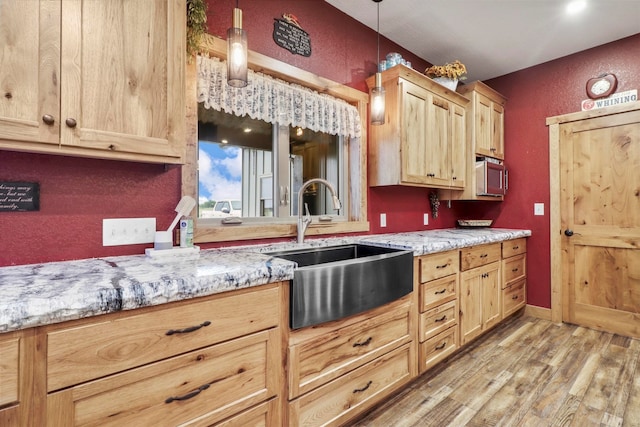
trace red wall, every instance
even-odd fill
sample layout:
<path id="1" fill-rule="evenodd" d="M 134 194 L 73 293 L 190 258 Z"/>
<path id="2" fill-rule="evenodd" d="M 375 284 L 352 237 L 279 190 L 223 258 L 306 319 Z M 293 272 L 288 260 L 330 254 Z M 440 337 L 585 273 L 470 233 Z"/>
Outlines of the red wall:
<path id="1" fill-rule="evenodd" d="M 627 38 L 485 82 L 508 98 L 505 113 L 505 153 L 510 171 L 510 185 L 512 190 L 497 214 L 496 226 L 530 228 L 533 234 L 528 243 L 528 300 L 530 304 L 549 308 L 551 299 L 550 292 L 550 277 L 549 170 L 548 129 L 546 125 L 547 117 L 580 111 L 582 100 L 587 99 L 585 89 L 586 81 L 605 72 L 611 72 L 618 77 L 618 92 L 633 89 L 640 89 L 640 33 Z M 537 202 L 545 203 L 545 216 L 533 216 L 533 205 Z"/>
<path id="2" fill-rule="evenodd" d="M 493 218 L 497 227 L 530 228 L 534 234 L 529 240 L 529 284 L 528 297 L 531 304 L 550 307 L 549 264 L 549 239 L 548 140 L 545 117 L 579 110 L 586 80 L 604 71 L 614 72 L 619 77 L 619 90 L 638 88 L 640 84 L 640 35 L 617 42 L 486 82 L 509 98 L 505 114 L 506 154 L 511 173 L 511 192 L 504 203 L 453 202 L 451 210 L 442 202 L 437 219 L 430 218 L 430 226 L 423 226 L 423 213 L 430 212 L 428 190 L 416 188 L 372 188 L 369 192 L 369 217 L 373 233 L 394 232 L 453 227 L 457 218 Z M 102 218 L 156 216 L 159 230 L 169 225 L 175 205 L 180 197 L 180 168 L 156 165 L 9 152 L 0 150 L 0 181 L 37 181 L 41 187 L 41 208 L 40 212 L 0 213 L 0 266 L 115 255 L 140 254 L 147 245 L 102 247 Z M 366 91 L 365 78 L 376 71 L 376 33 L 323 1 L 263 0 L 240 2 L 250 49 L 354 88 Z M 272 40 L 273 20 L 283 13 L 293 13 L 311 37 L 312 55 L 308 58 L 294 55 L 276 45 Z M 209 33 L 224 36 L 230 24 L 235 0 L 209 0 Z M 430 64 L 381 37 L 380 52 L 399 51 L 420 71 Z M 545 216 L 533 216 L 533 202 L 545 202 Z M 387 228 L 379 228 L 379 213 L 387 213 Z"/>

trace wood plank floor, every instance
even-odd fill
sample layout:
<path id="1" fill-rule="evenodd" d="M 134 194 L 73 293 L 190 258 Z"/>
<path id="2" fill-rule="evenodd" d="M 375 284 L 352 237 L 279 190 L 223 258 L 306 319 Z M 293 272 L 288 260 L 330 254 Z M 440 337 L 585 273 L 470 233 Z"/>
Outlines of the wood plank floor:
<path id="1" fill-rule="evenodd" d="M 474 342 L 470 346 L 422 376 L 386 403 L 376 408 L 352 425 L 357 427 L 460 426 L 573 426 L 577 427 L 600 426 L 640 427 L 640 369 L 637 365 L 640 357 L 640 341 L 615 335 L 566 324 L 560 325 L 532 317 L 521 316 L 510 319 Z"/>

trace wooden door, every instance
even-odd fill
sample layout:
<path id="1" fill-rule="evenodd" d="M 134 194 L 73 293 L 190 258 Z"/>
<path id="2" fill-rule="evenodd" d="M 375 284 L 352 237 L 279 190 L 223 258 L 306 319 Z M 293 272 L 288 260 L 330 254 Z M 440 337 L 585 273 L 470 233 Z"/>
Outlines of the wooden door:
<path id="1" fill-rule="evenodd" d="M 130 1 L 98 1 L 87 0 L 62 3 L 62 30 L 61 115 L 62 119 L 61 142 L 69 152 L 75 147 L 88 148 L 112 153 L 111 157 L 135 158 L 130 153 L 140 154 L 140 160 L 149 160 L 155 156 L 180 159 L 182 155 L 182 137 L 184 124 L 184 74 L 185 62 L 184 33 L 185 0 L 140 2 Z M 98 152 L 95 156 L 106 157 Z"/>
<path id="2" fill-rule="evenodd" d="M 432 93 L 430 101 L 427 105 L 427 117 L 426 121 L 427 131 L 427 155 L 426 160 L 428 172 L 429 183 L 437 186 L 448 187 L 451 182 L 451 167 L 452 161 L 450 156 L 451 138 L 452 108 L 454 104 Z"/>
<path id="3" fill-rule="evenodd" d="M 476 154 L 487 156 L 495 157 L 495 155 L 491 149 L 492 147 L 492 130 L 491 126 L 492 108 L 492 103 L 489 98 L 479 93 L 475 93 L 475 114 L 475 128 Z"/>
<path id="4" fill-rule="evenodd" d="M 629 336 L 640 337 L 640 109 L 563 123 L 559 126 L 560 209 L 562 272 L 562 317 L 564 321 Z"/>
<path id="5" fill-rule="evenodd" d="M 0 44 L 2 51 L 0 55 L 0 136 L 4 141 L 0 142 L 0 146 L 17 149 L 25 147 L 25 141 L 39 144 L 59 144 L 59 114 L 60 24 L 60 2 L 45 1 L 25 3 L 21 1 L 0 1 Z"/>

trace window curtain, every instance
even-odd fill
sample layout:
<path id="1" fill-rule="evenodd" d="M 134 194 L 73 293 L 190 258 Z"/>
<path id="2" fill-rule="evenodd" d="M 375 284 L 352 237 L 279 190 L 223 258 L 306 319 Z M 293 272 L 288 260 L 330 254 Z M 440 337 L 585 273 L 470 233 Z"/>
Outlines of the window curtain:
<path id="1" fill-rule="evenodd" d="M 248 70 L 248 85 L 243 88 L 230 87 L 226 82 L 226 63 L 218 58 L 197 56 L 197 65 L 198 84 L 197 89 L 198 102 L 203 102 L 205 107 L 241 116 L 247 115 L 252 118 L 275 124 L 288 125 L 310 129 L 314 131 L 354 138 L 361 138 L 361 121 L 356 107 L 330 95 L 320 93 L 296 84 L 291 83 L 260 73 Z"/>

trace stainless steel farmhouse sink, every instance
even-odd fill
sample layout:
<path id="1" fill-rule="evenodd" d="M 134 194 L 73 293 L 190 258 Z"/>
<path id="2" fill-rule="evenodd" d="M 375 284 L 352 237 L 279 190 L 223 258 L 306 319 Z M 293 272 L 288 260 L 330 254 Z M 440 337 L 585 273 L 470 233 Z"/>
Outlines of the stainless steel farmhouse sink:
<path id="1" fill-rule="evenodd" d="M 374 308 L 395 300 L 411 292 L 413 288 L 413 255 L 411 251 L 357 244 L 293 250 L 269 253 L 276 257 L 286 259 L 297 263 L 291 285 L 290 306 L 290 327 L 296 329 L 342 318 Z"/>

